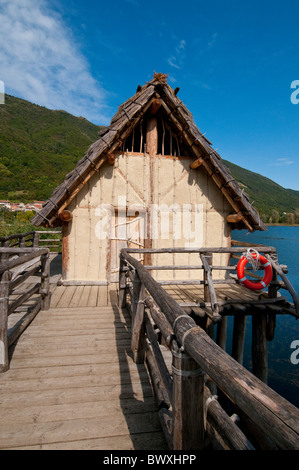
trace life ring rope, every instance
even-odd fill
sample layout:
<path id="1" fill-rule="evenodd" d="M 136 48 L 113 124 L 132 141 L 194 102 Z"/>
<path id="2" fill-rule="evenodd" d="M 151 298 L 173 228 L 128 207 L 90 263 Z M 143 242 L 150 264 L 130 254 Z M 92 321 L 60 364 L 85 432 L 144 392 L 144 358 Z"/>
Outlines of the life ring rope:
<path id="1" fill-rule="evenodd" d="M 259 254 L 257 250 L 250 248 L 243 255 L 240 259 L 237 266 L 237 275 L 240 282 L 246 287 L 252 290 L 261 290 L 269 284 L 272 279 L 272 267 L 270 261 L 260 254 Z M 252 265 L 255 272 L 259 268 L 261 264 L 265 272 L 262 280 L 258 282 L 253 282 L 247 279 L 244 273 L 245 267 L 249 261 Z"/>

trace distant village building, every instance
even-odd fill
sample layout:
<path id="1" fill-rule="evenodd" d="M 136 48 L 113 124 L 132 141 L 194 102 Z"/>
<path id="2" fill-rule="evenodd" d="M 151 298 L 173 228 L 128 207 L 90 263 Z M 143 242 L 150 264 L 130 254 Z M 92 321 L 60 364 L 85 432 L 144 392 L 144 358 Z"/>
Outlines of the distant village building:
<path id="1" fill-rule="evenodd" d="M 35 201 L 31 203 L 13 203 L 7 200 L 0 200 L 0 208 L 2 207 L 7 209 L 13 212 L 16 211 L 24 211 L 22 212 L 31 211 L 35 211 L 37 212 L 41 210 L 44 203 L 43 201 Z"/>
<path id="2" fill-rule="evenodd" d="M 5 208 L 9 210 L 11 209 L 11 205 L 10 201 L 6 200 L 0 200 L 0 208 Z"/>
<path id="3" fill-rule="evenodd" d="M 37 226 L 43 225 L 48 227 L 63 226 L 63 283 L 105 284 L 118 281 L 119 254 L 122 247 L 144 248 L 197 247 L 229 247 L 231 243 L 231 229 L 244 227 L 250 231 L 266 229 L 258 213 L 249 202 L 248 197 L 233 178 L 210 142 L 197 128 L 191 114 L 168 83 L 164 74 L 155 74 L 154 78 L 142 87 L 138 87 L 135 95 L 120 106 L 110 125 L 101 131 L 99 140 L 92 144 L 86 153 L 31 221 Z M 147 255 L 140 257 L 145 264 L 186 265 L 199 264 L 190 253 L 165 254 L 161 255 Z M 198 271 L 176 271 L 176 279 L 198 279 Z M 227 255 L 218 253 L 212 263 L 220 266 L 227 265 Z M 166 279 L 174 273 L 164 270 L 152 274 L 160 279 Z M 212 273 L 214 278 L 223 276 L 224 270 Z M 156 263 L 156 256 L 160 262 Z"/>

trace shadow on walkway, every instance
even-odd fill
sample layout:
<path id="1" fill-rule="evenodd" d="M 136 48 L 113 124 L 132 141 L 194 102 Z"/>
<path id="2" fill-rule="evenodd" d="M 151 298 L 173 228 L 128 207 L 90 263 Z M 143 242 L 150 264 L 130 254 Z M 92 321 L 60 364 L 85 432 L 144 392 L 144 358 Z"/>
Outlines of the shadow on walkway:
<path id="1" fill-rule="evenodd" d="M 132 448 L 135 450 L 168 450 L 167 444 L 162 430 L 158 414 L 158 408 L 148 376 L 145 364 L 134 364 L 133 357 L 130 344 L 131 340 L 131 318 L 126 308 L 119 311 L 117 293 L 116 291 L 110 291 L 110 300 L 114 314 L 115 336 L 116 338 L 121 384 L 120 404 L 126 421 L 132 442 Z"/>

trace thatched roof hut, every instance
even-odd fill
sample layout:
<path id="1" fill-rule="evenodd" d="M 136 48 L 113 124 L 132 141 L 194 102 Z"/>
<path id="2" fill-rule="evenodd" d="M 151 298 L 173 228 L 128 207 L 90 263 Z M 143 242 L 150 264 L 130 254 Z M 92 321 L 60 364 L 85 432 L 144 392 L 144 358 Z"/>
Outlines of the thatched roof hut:
<path id="1" fill-rule="evenodd" d="M 113 247 L 113 240 L 125 240 L 115 233 L 116 222 L 112 220 L 114 235 L 107 234 L 107 241 L 101 240 L 100 245 L 91 234 L 88 241 L 84 240 L 84 234 L 89 226 L 90 233 L 95 231 L 95 219 L 98 213 L 98 204 L 116 206 L 116 196 L 130 195 L 130 204 L 140 204 L 148 215 L 151 211 L 150 206 L 162 202 L 169 204 L 184 204 L 188 201 L 195 201 L 201 204 L 205 215 L 201 218 L 204 228 L 202 243 L 207 246 L 230 244 L 230 228 L 244 228 L 250 231 L 266 229 L 258 213 L 250 203 L 247 195 L 234 179 L 209 140 L 201 133 L 195 124 L 192 115 L 174 91 L 168 84 L 166 75 L 156 73 L 153 79 L 143 86 L 138 86 L 136 93 L 119 107 L 109 126 L 102 130 L 97 141 L 90 146 L 86 153 L 31 221 L 36 225 L 42 225 L 50 227 L 62 225 L 65 241 L 64 270 L 66 278 L 86 280 L 90 278 L 95 281 L 100 277 L 109 281 L 109 275 L 100 274 L 96 268 L 91 272 L 93 250 L 107 255 L 109 259 L 105 261 L 105 270 L 111 274 L 111 258 L 117 259 L 119 250 L 122 246 Z M 84 262 L 78 261 L 78 245 L 86 247 L 85 257 L 89 258 L 88 267 L 76 272 L 74 266 Z M 153 242 L 144 241 L 135 239 L 135 246 L 153 246 Z M 173 232 L 169 237 L 168 243 L 174 243 Z M 216 239 L 214 233 L 223 234 Z M 126 237 L 127 244 L 130 237 Z"/>

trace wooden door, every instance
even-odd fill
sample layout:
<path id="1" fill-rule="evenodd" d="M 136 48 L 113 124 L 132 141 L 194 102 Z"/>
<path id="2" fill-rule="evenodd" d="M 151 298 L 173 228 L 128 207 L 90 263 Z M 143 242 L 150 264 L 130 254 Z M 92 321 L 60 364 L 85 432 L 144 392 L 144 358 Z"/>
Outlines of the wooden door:
<path id="1" fill-rule="evenodd" d="M 108 264 L 108 278 L 109 282 L 118 282 L 119 278 L 119 257 L 121 249 L 126 247 L 139 249 L 144 248 L 145 228 L 145 214 L 137 214 L 134 216 L 118 217 L 117 213 L 112 218 L 111 224 L 110 249 L 110 261 Z M 134 255 L 135 258 L 142 262 L 144 257 L 140 255 Z"/>

